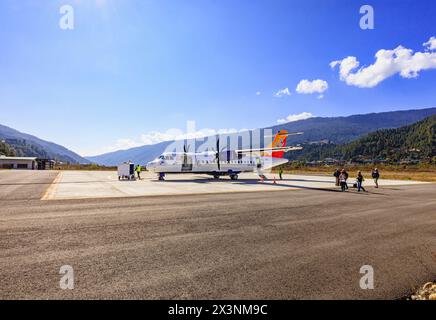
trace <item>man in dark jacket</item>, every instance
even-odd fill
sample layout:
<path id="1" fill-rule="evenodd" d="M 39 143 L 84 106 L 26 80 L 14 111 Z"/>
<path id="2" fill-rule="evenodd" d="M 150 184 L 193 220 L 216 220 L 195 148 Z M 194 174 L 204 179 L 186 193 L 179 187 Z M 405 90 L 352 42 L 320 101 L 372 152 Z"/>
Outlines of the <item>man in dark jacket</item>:
<path id="1" fill-rule="evenodd" d="M 361 189 L 366 192 L 366 191 L 362 185 L 362 184 L 364 180 L 364 178 L 361 172 L 362 171 L 358 171 L 357 178 L 356 176 L 358 191 L 359 193 Z"/>
<path id="2" fill-rule="evenodd" d="M 283 170 L 280 166 L 279 171 L 279 179 L 282 180 L 283 180 L 282 173 L 283 175 Z"/>
<path id="3" fill-rule="evenodd" d="M 339 186 L 339 180 L 340 172 L 338 168 L 337 168 L 333 175 L 336 179 L 336 186 Z"/>
<path id="4" fill-rule="evenodd" d="M 347 181 L 349 177 L 349 176 L 348 172 L 344 169 L 343 168 L 343 172 L 345 176 L 345 188 L 348 189 L 348 186 Z"/>
<path id="5" fill-rule="evenodd" d="M 380 176 L 379 172 L 377 168 L 375 168 L 372 172 L 372 178 L 374 179 L 375 187 L 376 188 L 378 188 L 378 180 Z"/>

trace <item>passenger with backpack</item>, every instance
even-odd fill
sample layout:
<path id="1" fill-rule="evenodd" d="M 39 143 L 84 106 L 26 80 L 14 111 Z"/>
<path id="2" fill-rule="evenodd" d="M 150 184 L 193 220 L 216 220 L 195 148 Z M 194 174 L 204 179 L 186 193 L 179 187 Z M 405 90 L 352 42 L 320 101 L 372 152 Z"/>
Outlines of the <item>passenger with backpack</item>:
<path id="1" fill-rule="evenodd" d="M 358 171 L 357 178 L 356 176 L 357 184 L 358 191 L 359 193 L 361 189 L 366 192 L 366 191 L 362 185 L 362 184 L 364 180 L 364 178 L 361 172 L 362 171 Z"/>
<path id="2" fill-rule="evenodd" d="M 345 171 L 343 168 L 338 178 L 341 188 L 341 190 L 343 193 L 346 189 L 346 176 Z"/>
<path id="3" fill-rule="evenodd" d="M 378 180 L 380 176 L 379 172 L 377 168 L 375 168 L 372 172 L 372 178 L 374 179 L 375 187 L 376 188 L 380 187 L 378 185 Z"/>
<path id="4" fill-rule="evenodd" d="M 348 186 L 347 181 L 349 177 L 349 176 L 348 172 L 344 169 L 343 168 L 343 172 L 345 175 L 345 187 L 348 191 Z"/>

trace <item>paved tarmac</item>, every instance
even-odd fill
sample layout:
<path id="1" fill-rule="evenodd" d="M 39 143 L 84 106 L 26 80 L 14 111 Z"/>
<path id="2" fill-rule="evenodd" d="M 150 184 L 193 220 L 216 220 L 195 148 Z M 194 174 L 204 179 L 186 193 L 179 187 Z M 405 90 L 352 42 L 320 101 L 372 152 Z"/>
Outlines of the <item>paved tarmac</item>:
<path id="1" fill-rule="evenodd" d="M 11 200 L 21 200 L 40 199 L 51 185 L 59 172 L 55 171 L 44 171 L 22 170 L 0 170 L 0 200 L 10 199 Z"/>
<path id="2" fill-rule="evenodd" d="M 104 171 L 62 171 L 61 175 L 57 178 L 53 185 L 44 195 L 44 200 L 65 199 L 104 198 L 167 195 L 183 195 L 192 194 L 244 192 L 275 191 L 279 190 L 314 189 L 336 188 L 334 182 L 334 177 L 327 175 L 322 176 L 312 175 L 283 175 L 284 180 L 279 180 L 277 174 L 267 174 L 269 180 L 260 183 L 259 177 L 253 173 L 241 173 L 237 181 L 232 181 L 227 177 L 223 177 L 218 180 L 206 175 L 192 174 L 168 174 L 165 181 L 158 181 L 155 173 L 142 172 L 142 180 L 132 181 L 119 181 L 116 172 Z M 385 186 L 418 184 L 423 182 L 396 180 L 380 180 L 380 184 Z M 372 179 L 367 179 L 363 185 L 370 186 L 374 185 Z M 349 182 L 351 186 L 356 180 L 350 177 Z M 274 176 L 276 179 L 274 184 Z"/>
<path id="3" fill-rule="evenodd" d="M 36 195 L 44 195 L 48 180 L 56 178 L 49 172 L 39 174 L 32 179 L 24 173 L 25 182 L 5 177 L 10 173 L 0 173 L 0 299 L 130 298 L 141 299 L 212 299 L 328 299 L 394 299 L 403 297 L 425 282 L 436 279 L 436 184 L 397 186 L 384 186 L 380 189 L 369 188 L 369 193 L 358 193 L 354 190 L 344 193 L 329 189 L 308 188 L 284 191 L 161 196 L 40 201 Z M 363 291 L 359 285 L 361 265 L 371 265 L 374 269 L 375 289 Z M 61 290 L 59 270 L 62 265 L 71 265 L 74 270 L 74 290 Z M 23 184 L 18 188 L 7 186 L 7 182 Z"/>

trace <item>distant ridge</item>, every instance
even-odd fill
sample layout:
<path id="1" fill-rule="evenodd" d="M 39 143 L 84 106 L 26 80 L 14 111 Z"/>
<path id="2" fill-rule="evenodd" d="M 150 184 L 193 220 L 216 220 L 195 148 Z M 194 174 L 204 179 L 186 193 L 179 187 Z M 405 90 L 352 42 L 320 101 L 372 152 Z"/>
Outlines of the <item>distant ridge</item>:
<path id="1" fill-rule="evenodd" d="M 91 162 L 70 150 L 60 145 L 46 141 L 29 134 L 23 133 L 9 127 L 0 124 L 0 140 L 4 140 L 7 145 L 14 149 L 14 153 L 18 156 L 33 156 L 43 158 L 49 158 L 65 162 L 74 163 L 89 163 Z"/>
<path id="2" fill-rule="evenodd" d="M 143 146 L 131 148 L 126 150 L 120 150 L 103 154 L 98 156 L 86 157 L 86 159 L 92 162 L 97 164 L 109 166 L 113 166 L 126 161 L 130 160 L 136 163 L 144 164 L 149 161 L 154 159 L 159 156 L 172 141 L 166 141 L 156 144 Z"/>
<path id="3" fill-rule="evenodd" d="M 429 159 L 436 156 L 436 115 L 428 117 L 413 124 L 393 129 L 382 129 L 368 134 L 348 144 L 341 148 L 341 153 L 347 158 L 353 158 L 359 156 L 363 156 L 373 158 L 379 158 L 395 160 L 412 159 Z"/>
<path id="4" fill-rule="evenodd" d="M 298 121 L 277 125 L 270 127 L 274 132 L 280 129 L 285 129 L 294 132 L 303 131 L 305 135 L 299 136 L 289 137 L 290 143 L 295 142 L 300 143 L 323 140 L 325 139 L 337 144 L 347 143 L 356 139 L 365 134 L 381 129 L 397 128 L 412 124 L 430 116 L 436 114 L 436 107 L 423 109 L 398 111 L 394 111 L 354 115 L 343 117 L 316 117 Z"/>
<path id="5" fill-rule="evenodd" d="M 377 160 L 381 161 L 396 162 L 406 160 L 426 160 L 433 163 L 436 159 L 436 114 L 412 124 L 398 128 L 382 129 L 369 133 L 347 144 L 334 144 L 330 143 L 310 144 L 303 145 L 303 150 L 292 153 L 291 152 L 286 155 L 290 160 L 305 161 L 317 161 L 332 158 L 339 160 L 367 160 L 372 161 Z"/>
<path id="6" fill-rule="evenodd" d="M 280 129 L 285 129 L 291 132 L 305 132 L 300 136 L 292 136 L 288 138 L 289 144 L 306 143 L 313 141 L 327 140 L 336 144 L 348 143 L 368 133 L 381 129 L 392 128 L 396 128 L 412 124 L 432 115 L 436 114 L 436 107 L 433 108 L 375 113 L 355 115 L 343 117 L 318 117 L 272 126 L 264 129 L 272 129 L 274 133 Z M 117 151 L 87 158 L 89 161 L 103 165 L 116 165 L 124 161 L 130 160 L 136 163 L 144 164 L 161 154 L 172 141 L 151 145 L 147 145 L 124 150 Z"/>

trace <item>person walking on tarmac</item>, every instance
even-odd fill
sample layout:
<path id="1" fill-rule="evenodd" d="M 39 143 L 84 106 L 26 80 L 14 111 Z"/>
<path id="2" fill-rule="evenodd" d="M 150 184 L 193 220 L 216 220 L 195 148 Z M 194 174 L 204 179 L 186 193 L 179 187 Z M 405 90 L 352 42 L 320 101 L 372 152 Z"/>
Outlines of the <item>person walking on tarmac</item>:
<path id="1" fill-rule="evenodd" d="M 361 189 L 366 192 L 366 191 L 362 185 L 362 184 L 364 180 L 364 178 L 361 172 L 362 171 L 358 171 L 357 178 L 356 176 L 358 191 L 359 193 Z"/>
<path id="2" fill-rule="evenodd" d="M 141 169 L 142 169 L 140 165 L 138 164 L 135 169 L 135 170 L 137 174 L 138 179 L 141 180 L 140 173 L 141 175 Z"/>
<path id="3" fill-rule="evenodd" d="M 349 176 L 348 172 L 344 169 L 343 168 L 343 172 L 345 176 L 345 187 L 348 191 L 348 186 L 347 181 L 349 177 Z"/>
<path id="4" fill-rule="evenodd" d="M 280 180 L 283 180 L 282 176 L 283 172 L 283 170 L 280 166 L 279 171 L 279 176 Z"/>
<path id="5" fill-rule="evenodd" d="M 339 186 L 340 182 L 339 184 L 339 180 L 340 172 L 338 168 L 337 168 L 333 175 L 336 179 L 336 186 Z"/>
<path id="6" fill-rule="evenodd" d="M 374 179 L 375 187 L 376 188 L 378 188 L 378 180 L 380 176 L 379 172 L 377 168 L 375 168 L 372 172 L 372 178 Z"/>
<path id="7" fill-rule="evenodd" d="M 342 169 L 338 178 L 341 188 L 341 190 L 343 193 L 346 189 L 346 176 L 344 172 L 344 169 Z"/>

